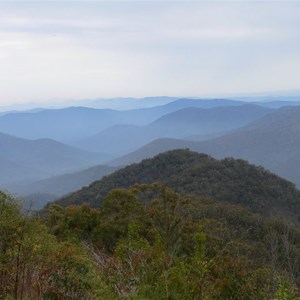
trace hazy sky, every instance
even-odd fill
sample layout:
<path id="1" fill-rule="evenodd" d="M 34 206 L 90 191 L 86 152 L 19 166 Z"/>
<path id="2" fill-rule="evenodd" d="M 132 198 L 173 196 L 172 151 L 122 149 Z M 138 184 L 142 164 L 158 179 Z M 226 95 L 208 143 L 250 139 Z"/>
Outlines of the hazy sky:
<path id="1" fill-rule="evenodd" d="M 18 102 L 124 96 L 149 96 L 153 95 L 196 96 L 210 94 L 295 89 L 300 88 L 300 2 L 276 1 L 256 2 L 249 1 L 193 2 L 151 1 L 127 2 L 92 2 L 84 1 L 76 2 L 66 1 L 38 2 L 0 2 L 0 105 Z"/>

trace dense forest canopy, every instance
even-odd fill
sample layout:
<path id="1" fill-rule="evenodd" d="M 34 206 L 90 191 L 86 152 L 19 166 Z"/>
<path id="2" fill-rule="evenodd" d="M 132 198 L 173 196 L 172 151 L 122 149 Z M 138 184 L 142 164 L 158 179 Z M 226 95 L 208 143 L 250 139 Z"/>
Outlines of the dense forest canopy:
<path id="1" fill-rule="evenodd" d="M 211 197 L 217 200 L 243 205 L 253 211 L 266 215 L 286 216 L 295 223 L 299 222 L 300 210 L 300 192 L 295 188 L 293 184 L 267 171 L 261 167 L 251 165 L 245 161 L 229 158 L 221 160 L 217 160 L 205 154 L 200 154 L 186 150 L 175 150 L 160 154 L 153 158 L 144 160 L 140 163 L 131 165 L 120 170 L 93 183 L 77 192 L 73 193 L 57 202 L 59 204 L 65 206 L 72 204 L 77 204 L 88 203 L 95 207 L 99 207 L 100 203 L 110 190 L 117 188 L 127 188 L 137 183 L 145 183 L 150 184 L 154 182 L 162 183 L 178 192 L 182 194 L 192 194 Z"/>
<path id="2" fill-rule="evenodd" d="M 54 204 L 48 207 L 45 218 L 29 217 L 20 213 L 18 204 L 5 194 L 1 194 L 0 205 L 1 240 L 0 245 L 0 297 L 6 299 L 81 299 L 257 299 L 298 299 L 300 282 L 300 231 L 280 220 L 267 219 L 241 206 L 222 202 L 201 196 L 190 196 L 179 194 L 163 185 L 156 184 L 146 185 L 133 185 L 128 189 L 116 189 L 107 194 L 98 208 L 92 208 L 87 204 L 65 207 Z"/>
<path id="3" fill-rule="evenodd" d="M 124 168 L 44 208 L 41 214 L 27 211 L 15 200 L 4 193 L 0 193 L 0 299 L 198 299 L 258 299 L 297 300 L 300 295 L 300 243 L 299 214 L 300 194 L 293 184 L 259 167 L 251 165 L 245 161 L 230 158 L 217 160 L 207 155 L 195 153 L 188 150 L 174 150 Z"/>

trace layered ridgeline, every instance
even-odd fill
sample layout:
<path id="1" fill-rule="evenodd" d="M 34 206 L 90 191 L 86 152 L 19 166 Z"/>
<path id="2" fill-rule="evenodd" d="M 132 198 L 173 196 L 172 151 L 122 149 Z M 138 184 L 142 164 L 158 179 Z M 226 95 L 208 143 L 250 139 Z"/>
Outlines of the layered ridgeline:
<path id="1" fill-rule="evenodd" d="M 30 140 L 20 138 L 0 133 L 0 187 L 6 189 L 17 182 L 36 180 L 56 175 L 74 171 L 101 163 L 102 162 L 111 158 L 111 156 L 103 153 L 92 153 L 48 139 Z"/>
<path id="2" fill-rule="evenodd" d="M 126 188 L 132 185 L 145 183 L 149 184 L 155 182 L 162 183 L 182 194 L 192 194 L 210 197 L 214 199 L 231 203 L 242 205 L 250 209 L 254 212 L 269 216 L 284 216 L 295 222 L 299 222 L 300 200 L 300 192 L 295 188 L 293 184 L 265 170 L 261 167 L 257 167 L 242 160 L 229 159 L 217 160 L 207 155 L 195 153 L 188 150 L 175 150 L 158 155 L 152 159 L 143 160 L 141 163 L 131 165 L 113 173 L 70 195 L 55 202 L 64 206 L 75 204 L 88 203 L 97 208 L 110 190 L 117 188 Z"/>
<path id="3" fill-rule="evenodd" d="M 237 101 L 217 99 L 213 100 L 199 100 L 181 99 L 161 106 L 127 111 L 118 111 L 107 109 L 93 109 L 81 107 L 71 107 L 63 109 L 36 109 L 25 112 L 11 112 L 0 117 L 0 130 L 15 134 L 20 137 L 0 133 L 0 187 L 13 193 L 20 193 L 28 199 L 32 193 L 35 200 L 39 197 L 48 200 L 77 189 L 101 177 L 88 176 L 94 173 L 88 170 L 79 176 L 68 174 L 62 177 L 55 178 L 64 174 L 83 170 L 85 168 L 97 165 L 105 161 L 111 160 L 111 156 L 100 151 L 105 148 L 110 153 L 123 153 L 127 150 L 137 147 L 163 134 L 173 136 L 174 132 L 181 137 L 187 135 L 200 132 L 200 128 L 205 128 L 206 135 L 218 133 L 224 130 L 238 126 L 269 112 L 269 109 L 257 106 L 246 106 Z M 121 125 L 122 131 L 117 130 L 118 126 L 112 128 L 106 132 L 108 136 L 97 139 L 97 145 L 90 145 L 86 139 L 77 140 L 78 146 L 99 151 L 98 153 L 83 151 L 48 138 L 50 137 L 70 142 L 75 139 L 98 131 L 117 122 L 129 122 L 133 124 L 144 124 L 166 114 L 167 115 L 151 123 L 146 129 L 151 131 L 149 136 L 143 126 L 139 127 L 135 125 Z M 174 128 L 175 121 L 181 115 L 181 126 Z M 143 130 L 137 133 L 127 128 L 139 128 Z M 187 108 L 177 111 L 176 110 L 193 105 L 197 108 Z M 27 138 L 43 137 L 43 139 L 31 140 Z M 165 130 L 157 130 L 161 127 Z M 193 114 L 193 118 L 188 117 Z M 196 107 L 205 107 L 201 109 Z"/>
<path id="4" fill-rule="evenodd" d="M 169 138 L 187 138 L 193 135 L 197 135 L 199 140 L 203 140 L 222 135 L 229 131 L 243 126 L 273 111 L 272 109 L 250 104 L 241 105 L 223 106 L 209 108 L 190 107 L 181 109 L 174 112 L 169 113 L 144 126 L 139 126 L 132 124 L 115 125 L 88 138 L 82 141 L 78 145 L 87 150 L 92 151 L 101 151 L 114 154 L 115 156 L 130 152 L 158 138 L 168 137 Z M 200 101 L 193 100 L 187 101 L 182 100 L 172 104 L 178 103 L 178 108 L 181 103 L 193 105 L 197 105 Z"/>
<path id="5" fill-rule="evenodd" d="M 80 145 L 80 139 L 84 138 L 97 133 L 104 129 L 117 124 L 122 124 L 145 125 L 168 113 L 187 107 L 202 107 L 206 108 L 211 107 L 233 105 L 240 105 L 244 102 L 218 99 L 214 100 L 200 100 L 180 99 L 164 105 L 159 105 L 154 107 L 128 110 L 123 111 L 110 109 L 98 109 L 83 107 L 70 107 L 59 109 L 40 109 L 22 112 L 16 112 L 6 113 L 0 117 L 0 132 L 19 137 L 31 139 L 48 138 L 57 140 L 64 143 L 76 142 Z"/>
<path id="6" fill-rule="evenodd" d="M 161 152 L 178 148 L 189 148 L 194 151 L 207 153 L 217 158 L 232 157 L 245 159 L 255 164 L 262 165 L 266 168 L 292 181 L 300 187 L 300 171 L 299 167 L 300 155 L 300 106 L 295 107 L 286 107 L 275 111 L 234 132 L 221 137 L 201 142 L 166 139 L 154 141 L 130 154 L 112 162 L 112 165 L 124 165 L 140 161 L 141 159 L 151 157 Z"/>

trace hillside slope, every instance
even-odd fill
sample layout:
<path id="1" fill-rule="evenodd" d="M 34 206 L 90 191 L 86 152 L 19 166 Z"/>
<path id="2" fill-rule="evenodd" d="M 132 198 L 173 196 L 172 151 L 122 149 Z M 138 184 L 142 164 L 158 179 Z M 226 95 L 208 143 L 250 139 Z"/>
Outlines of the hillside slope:
<path id="1" fill-rule="evenodd" d="M 97 166 L 93 167 L 80 171 L 61 175 L 52 177 L 46 179 L 40 180 L 25 184 L 16 184 L 13 188 L 13 190 L 23 195 L 36 194 L 50 194 L 56 198 L 60 197 L 68 193 L 81 188 L 88 185 L 96 180 L 100 180 L 102 177 L 111 174 L 119 168 L 102 165 Z"/>
<path id="2" fill-rule="evenodd" d="M 78 204 L 86 202 L 97 207 L 110 190 L 117 188 L 126 188 L 137 183 L 147 183 L 158 182 L 163 183 L 180 193 L 208 196 L 218 200 L 242 205 L 249 208 L 253 211 L 265 215 L 287 216 L 296 222 L 299 216 L 300 202 L 300 192 L 295 188 L 293 184 L 275 175 L 270 173 L 262 168 L 251 165 L 244 161 L 231 159 L 217 160 L 205 154 L 200 154 L 186 150 L 176 150 L 161 154 L 151 159 L 144 160 L 140 163 L 131 165 L 120 170 L 93 183 L 89 186 L 64 198 L 60 199 L 57 203 L 65 206 L 72 204 Z"/>
<path id="3" fill-rule="evenodd" d="M 0 183 L 1 187 L 6 188 L 6 184 L 22 180 L 30 180 L 39 179 L 64 173 L 69 171 L 73 171 L 100 163 L 105 160 L 107 160 L 112 157 L 109 155 L 98 153 L 90 153 L 49 139 L 29 140 L 19 138 L 0 133 Z"/>

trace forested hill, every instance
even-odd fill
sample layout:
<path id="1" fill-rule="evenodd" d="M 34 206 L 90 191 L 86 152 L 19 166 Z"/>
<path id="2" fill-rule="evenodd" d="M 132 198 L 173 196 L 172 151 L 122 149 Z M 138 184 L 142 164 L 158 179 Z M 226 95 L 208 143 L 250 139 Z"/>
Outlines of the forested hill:
<path id="1" fill-rule="evenodd" d="M 119 188 L 126 188 L 135 184 L 159 182 L 164 184 L 182 194 L 193 194 L 207 196 L 219 200 L 242 205 L 249 208 L 253 211 L 267 216 L 274 215 L 287 217 L 292 220 L 299 221 L 300 203 L 300 192 L 295 188 L 293 184 L 265 170 L 261 167 L 257 167 L 246 162 L 246 161 L 229 158 L 221 160 L 217 160 L 205 154 L 200 154 L 186 150 L 174 150 L 168 152 L 162 153 L 151 159 L 146 159 L 139 163 L 128 166 L 91 184 L 91 185 L 71 194 L 68 196 L 57 201 L 58 204 L 65 206 L 72 204 L 88 203 L 95 207 L 99 206 L 102 200 L 112 189 Z"/>

